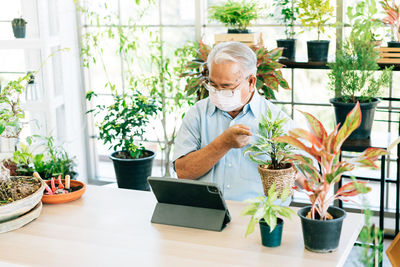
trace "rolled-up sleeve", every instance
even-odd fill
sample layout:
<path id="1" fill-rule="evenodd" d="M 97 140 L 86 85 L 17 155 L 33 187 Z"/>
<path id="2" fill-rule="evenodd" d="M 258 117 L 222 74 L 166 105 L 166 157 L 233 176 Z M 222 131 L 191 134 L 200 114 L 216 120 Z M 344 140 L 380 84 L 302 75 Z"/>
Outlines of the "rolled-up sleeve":
<path id="1" fill-rule="evenodd" d="M 201 132 L 200 117 L 199 110 L 197 104 L 196 106 L 191 107 L 184 117 L 182 123 L 180 130 L 178 132 L 175 142 L 173 158 L 173 167 L 175 171 L 175 161 L 191 152 L 199 150 L 201 145 Z"/>

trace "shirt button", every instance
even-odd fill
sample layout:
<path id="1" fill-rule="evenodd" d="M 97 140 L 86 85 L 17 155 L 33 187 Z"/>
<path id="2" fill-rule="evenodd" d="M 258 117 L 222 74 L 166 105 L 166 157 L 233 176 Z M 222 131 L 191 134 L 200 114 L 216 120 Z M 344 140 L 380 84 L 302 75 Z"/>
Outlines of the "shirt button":
<path id="1" fill-rule="evenodd" d="M 229 163 L 227 164 L 229 168 L 230 167 L 233 165 Z"/>
<path id="2" fill-rule="evenodd" d="M 230 184 L 228 184 L 227 186 L 228 190 L 230 188 Z"/>

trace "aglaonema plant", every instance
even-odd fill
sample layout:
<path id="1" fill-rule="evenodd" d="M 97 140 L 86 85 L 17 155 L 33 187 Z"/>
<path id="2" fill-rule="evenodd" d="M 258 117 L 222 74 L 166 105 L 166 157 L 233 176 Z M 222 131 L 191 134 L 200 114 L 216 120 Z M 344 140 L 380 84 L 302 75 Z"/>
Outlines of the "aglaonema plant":
<path id="1" fill-rule="evenodd" d="M 280 87 L 289 90 L 290 86 L 284 77 L 281 70 L 285 66 L 277 61 L 282 55 L 282 48 L 277 48 L 269 50 L 262 45 L 255 47 L 251 47 L 256 54 L 257 58 L 257 71 L 256 78 L 257 76 L 256 86 L 257 90 L 268 99 L 276 99 L 275 94 Z M 179 77 L 185 77 L 187 83 L 185 87 L 186 94 L 190 96 L 196 93 L 198 100 L 205 98 L 208 96 L 207 90 L 205 89 L 204 84 L 208 77 L 209 73 L 206 62 L 209 54 L 212 48 L 203 42 L 201 40 L 198 45 L 197 54 L 196 58 L 188 62 Z"/>
<path id="2" fill-rule="evenodd" d="M 361 112 L 359 102 L 355 106 L 347 116 L 343 126 L 337 125 L 332 132 L 328 134 L 321 122 L 312 115 L 306 112 L 302 112 L 309 124 L 310 131 L 298 128 L 289 131 L 287 136 L 275 137 L 275 140 L 287 143 L 307 153 L 307 155 L 296 153 L 298 154 L 286 155 L 294 164 L 296 169 L 301 174 L 298 178 L 299 183 L 303 185 L 304 189 L 294 187 L 299 191 L 303 192 L 307 194 L 312 205 L 310 217 L 315 220 L 318 214 L 320 220 L 330 219 L 331 215 L 326 211 L 336 198 L 345 201 L 349 201 L 351 197 L 369 192 L 371 190 L 366 184 L 366 182 L 354 180 L 344 185 L 331 195 L 329 193 L 335 184 L 339 182 L 345 172 L 353 170 L 355 166 L 375 168 L 379 168 L 375 162 L 379 156 L 387 154 L 386 150 L 378 148 L 368 148 L 357 157 L 340 161 L 341 147 L 344 142 L 354 130 L 358 128 L 361 122 Z M 316 168 L 316 162 L 320 167 Z"/>

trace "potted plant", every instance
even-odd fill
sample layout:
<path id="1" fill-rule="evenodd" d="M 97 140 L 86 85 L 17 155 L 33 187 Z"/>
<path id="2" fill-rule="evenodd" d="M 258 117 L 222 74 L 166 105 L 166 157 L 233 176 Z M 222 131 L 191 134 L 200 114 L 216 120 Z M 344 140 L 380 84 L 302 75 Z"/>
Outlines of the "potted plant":
<path id="1" fill-rule="evenodd" d="M 268 99 L 275 99 L 275 92 L 281 87 L 284 89 L 290 89 L 288 83 L 283 76 L 281 69 L 284 65 L 279 63 L 278 60 L 282 53 L 282 48 L 276 48 L 268 51 L 263 45 L 259 46 L 250 48 L 257 54 L 257 78 L 256 87 L 259 93 L 263 95 Z M 204 87 L 204 82 L 208 77 L 207 58 L 212 48 L 200 40 L 197 52 L 197 57 L 186 64 L 186 66 L 180 76 L 181 77 L 185 77 L 187 83 L 185 87 L 186 94 L 190 96 L 196 93 L 198 100 L 208 97 L 208 92 Z"/>
<path id="2" fill-rule="evenodd" d="M 22 18 L 16 18 L 12 20 L 12 25 L 13 31 L 15 38 L 25 38 L 26 30 L 26 26 L 27 22 Z"/>
<path id="3" fill-rule="evenodd" d="M 388 0 L 381 0 L 381 4 L 386 13 L 386 18 L 385 16 L 382 20 L 383 23 L 390 25 L 392 32 L 392 40 L 388 42 L 388 47 L 400 47 L 400 5 L 395 3 L 394 1 L 390 4 Z"/>
<path id="4" fill-rule="evenodd" d="M 217 43 L 227 41 L 237 41 L 246 43 L 249 45 L 253 45 L 257 43 L 258 35 L 252 33 L 248 30 L 248 26 L 250 26 L 251 22 L 257 19 L 259 15 L 259 7 L 255 1 L 248 1 L 244 0 L 239 2 L 240 1 L 227 0 L 229 1 L 224 2 L 219 5 L 214 5 L 209 8 L 209 18 L 216 21 L 220 22 L 225 25 L 228 29 L 228 34 L 215 34 L 215 42 Z"/>
<path id="5" fill-rule="evenodd" d="M 307 153 L 290 154 L 286 156 L 292 161 L 300 175 L 298 177 L 299 184 L 303 185 L 304 189 L 296 188 L 298 190 L 305 193 L 309 198 L 312 205 L 301 209 L 297 212 L 301 219 L 305 247 L 309 250 L 319 252 L 328 252 L 336 250 L 338 246 L 340 237 L 342 222 L 346 215 L 345 210 L 332 206 L 334 200 L 339 199 L 347 202 L 351 197 L 369 192 L 370 188 L 362 181 L 354 180 L 344 185 L 336 191 L 333 186 L 342 178 L 343 173 L 353 170 L 356 165 L 360 167 L 379 168 L 375 163 L 379 156 L 387 154 L 386 150 L 378 148 L 369 148 L 357 156 L 348 160 L 344 160 L 340 161 L 341 147 L 343 143 L 350 135 L 361 124 L 361 114 L 360 105 L 358 102 L 348 115 L 342 127 L 337 126 L 329 135 L 326 131 L 322 123 L 309 113 L 302 112 L 308 122 L 310 130 L 298 129 L 290 130 L 287 136 L 282 136 L 274 138 L 276 141 L 285 142 Z M 333 190 L 333 194 L 329 193 Z"/>
<path id="6" fill-rule="evenodd" d="M 156 114 L 159 109 L 157 103 L 145 96 L 135 89 L 131 87 L 131 92 L 119 93 L 112 87 L 112 92 L 113 102 L 108 105 L 98 105 L 87 113 L 94 113 L 94 116 L 105 115 L 97 125 L 99 132 L 99 139 L 103 140 L 104 144 L 110 144 L 110 149 L 114 150 L 110 157 L 113 162 L 118 185 L 118 187 L 123 188 L 143 190 L 149 191 L 150 188 L 146 178 L 151 175 L 153 161 L 155 157 L 155 152 L 145 148 L 136 138 L 143 140 L 143 135 L 150 118 Z M 90 101 L 96 95 L 92 90 L 86 94 L 86 98 Z"/>
<path id="7" fill-rule="evenodd" d="M 54 137 L 42 137 L 35 134 L 34 139 L 41 141 L 34 144 L 31 136 L 26 139 L 26 144 L 22 142 L 18 144 L 18 149 L 13 153 L 13 157 L 5 162 L 5 166 L 10 170 L 12 176 L 32 176 L 35 171 L 44 179 L 49 179 L 54 177 L 70 175 L 71 178 L 75 178 L 78 174 L 74 171 L 76 164 L 73 158 L 70 157 L 63 147 L 55 144 Z M 31 147 L 44 148 L 45 151 L 40 153 L 36 153 L 32 151 Z"/>
<path id="8" fill-rule="evenodd" d="M 382 40 L 378 33 L 378 29 L 382 27 L 382 22 L 377 18 L 378 10 L 375 0 L 363 0 L 358 2 L 355 6 L 349 6 L 346 14 L 349 19 L 352 30 L 356 36 L 366 36 L 374 42 L 375 46 L 379 46 L 381 44 Z"/>
<path id="9" fill-rule="evenodd" d="M 330 21 L 333 15 L 334 8 L 330 4 L 330 0 L 299 0 L 299 19 L 302 25 L 309 28 L 316 27 L 317 29 L 317 40 L 307 41 L 308 61 L 314 61 L 327 62 L 328 53 L 329 49 L 329 40 L 320 40 L 321 34 L 325 32 L 325 25 Z"/>
<path id="10" fill-rule="evenodd" d="M 288 120 L 287 118 L 283 118 L 278 115 L 276 118 L 273 118 L 270 109 L 267 113 L 267 117 L 261 116 L 257 136 L 257 141 L 244 150 L 244 155 L 248 155 L 249 159 L 258 164 L 258 171 L 262 181 L 264 192 L 268 197 L 269 188 L 273 185 L 276 186 L 278 193 L 281 194 L 284 188 L 290 188 L 290 192 L 292 195 L 292 187 L 294 186 L 295 176 L 295 170 L 292 164 L 286 156 L 291 153 L 291 146 L 286 143 L 275 141 L 274 138 L 284 134 L 284 127 Z"/>
<path id="11" fill-rule="evenodd" d="M 280 11 L 280 16 L 277 20 L 285 25 L 285 33 L 286 39 L 281 39 L 277 40 L 277 46 L 283 48 L 282 56 L 294 62 L 295 58 L 296 39 L 293 38 L 296 34 L 293 28 L 295 21 L 296 21 L 299 9 L 297 5 L 297 0 L 275 0 L 275 6 L 277 6 Z"/>
<path id="12" fill-rule="evenodd" d="M 370 135 L 376 107 L 380 101 L 377 97 L 382 87 L 389 86 L 391 79 L 391 71 L 393 67 L 386 68 L 379 74 L 375 72 L 380 69 L 377 61 L 379 57 L 379 53 L 375 48 L 375 43 L 368 29 L 360 29 L 368 26 L 365 24 L 361 24 L 353 28 L 349 38 L 345 42 L 342 48 L 337 51 L 336 56 L 336 62 L 329 64 L 332 71 L 328 74 L 330 81 L 330 89 L 335 92 L 335 98 L 329 99 L 334 107 L 337 123 L 343 124 L 348 112 L 353 109 L 356 103 L 360 102 L 362 117 L 362 121 L 360 127 L 353 132 L 349 139 L 368 139 Z"/>
<path id="13" fill-rule="evenodd" d="M 246 231 L 246 237 L 253 232 L 257 223 L 259 223 L 262 243 L 266 247 L 276 247 L 281 245 L 283 227 L 284 221 L 280 218 L 278 216 L 289 218 L 294 214 L 294 211 L 288 207 L 282 206 L 275 204 L 279 196 L 282 203 L 289 197 L 290 192 L 289 187 L 286 187 L 280 195 L 276 190 L 275 192 L 275 184 L 273 184 L 268 191 L 268 197 L 262 196 L 252 199 L 244 201 L 249 205 L 242 211 L 241 216 L 250 215 L 251 218 Z"/>
<path id="14" fill-rule="evenodd" d="M 29 219 L 23 219 L 25 225 L 35 218 L 39 216 L 41 208 L 41 200 L 45 186 L 44 182 L 38 177 L 10 176 L 9 170 L 3 166 L 2 162 L 0 162 L 0 221 L 2 225 L 0 232 L 6 232 L 23 226 L 21 225 L 17 226 L 10 222 L 18 217 L 21 220 L 20 216 L 29 212 L 33 212 L 36 217 Z"/>

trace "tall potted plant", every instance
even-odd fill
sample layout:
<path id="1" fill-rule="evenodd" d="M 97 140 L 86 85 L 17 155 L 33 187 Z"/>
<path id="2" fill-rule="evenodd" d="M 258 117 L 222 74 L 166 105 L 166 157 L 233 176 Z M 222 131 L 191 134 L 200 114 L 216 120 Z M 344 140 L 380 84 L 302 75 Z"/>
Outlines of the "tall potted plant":
<path id="1" fill-rule="evenodd" d="M 386 13 L 386 15 L 382 20 L 383 23 L 390 25 L 392 32 L 392 40 L 388 42 L 388 47 L 400 47 L 400 4 L 396 4 L 396 2 L 389 3 L 389 1 L 387 0 L 381 0 L 381 4 Z"/>
<path id="2" fill-rule="evenodd" d="M 375 43 L 368 29 L 360 29 L 368 26 L 363 23 L 355 27 L 341 49 L 337 51 L 335 62 L 330 64 L 331 70 L 329 74 L 330 84 L 330 89 L 335 92 L 335 97 L 330 100 L 335 109 L 336 119 L 337 123 L 343 124 L 347 113 L 352 110 L 357 102 L 360 102 L 362 117 L 361 126 L 350 135 L 350 139 L 368 139 L 370 135 L 376 107 L 380 100 L 377 98 L 382 87 L 389 86 L 391 79 L 391 69 L 394 67 L 386 68 L 379 74 L 375 71 L 381 70 L 377 62 L 380 53 L 374 49 Z"/>
<path id="3" fill-rule="evenodd" d="M 136 139 L 143 140 L 143 135 L 150 118 L 156 114 L 159 109 L 158 105 L 154 101 L 143 95 L 132 87 L 129 93 L 119 93 L 112 89 L 113 103 L 106 105 L 98 105 L 93 109 L 89 110 L 88 113 L 92 113 L 96 116 L 101 114 L 104 115 L 103 119 L 97 124 L 99 132 L 99 139 L 103 140 L 104 144 L 109 144 L 114 151 L 110 156 L 113 162 L 118 185 L 118 187 L 123 188 L 143 190 L 149 191 L 150 188 L 146 178 L 151 175 L 153 161 L 155 157 L 155 152 L 147 149 Z M 86 98 L 90 101 L 96 94 L 92 91 L 86 94 Z"/>
<path id="4" fill-rule="evenodd" d="M 259 7 L 255 1 L 245 1 L 247 0 L 237 1 L 229 0 L 218 5 L 214 5 L 209 8 L 209 16 L 210 20 L 214 20 L 220 22 L 225 25 L 228 29 L 228 34 L 215 34 L 215 42 L 217 43 L 227 41 L 237 41 L 253 45 L 257 43 L 257 39 L 258 35 L 249 32 L 248 26 L 250 26 L 251 22 L 257 19 L 259 15 Z"/>
<path id="5" fill-rule="evenodd" d="M 285 142 L 307 153 L 301 154 L 286 155 L 295 165 L 295 167 L 300 174 L 299 183 L 303 185 L 304 189 L 296 188 L 298 190 L 305 193 L 309 198 L 312 205 L 301 209 L 297 212 L 301 219 L 305 247 L 309 250 L 319 252 L 328 252 L 336 250 L 338 246 L 340 237 L 342 222 L 346 215 L 345 211 L 337 207 L 331 206 L 334 200 L 339 199 L 344 201 L 348 201 L 350 197 L 369 192 L 370 188 L 366 186 L 365 182 L 354 180 L 344 185 L 335 192 L 334 185 L 341 179 L 344 172 L 353 170 L 355 166 L 375 168 L 379 168 L 375 163 L 379 156 L 387 154 L 387 150 L 376 148 L 368 148 L 358 156 L 350 159 L 340 161 L 341 146 L 354 130 L 359 127 L 361 120 L 361 112 L 359 102 L 356 105 L 347 116 L 346 120 L 340 129 L 338 124 L 329 135 L 326 131 L 322 123 L 309 113 L 302 112 L 308 122 L 310 130 L 297 129 L 291 130 L 287 136 L 276 137 L 275 140 L 281 142 Z M 333 195 L 328 194 L 333 190 Z"/>
<path id="6" fill-rule="evenodd" d="M 279 16 L 277 20 L 285 25 L 285 33 L 286 39 L 281 39 L 277 40 L 277 46 L 283 48 L 282 56 L 290 60 L 295 60 L 296 44 L 296 39 L 294 39 L 295 34 L 296 34 L 293 27 L 298 15 L 299 9 L 297 5 L 297 0 L 275 0 L 275 5 L 279 10 Z"/>
<path id="7" fill-rule="evenodd" d="M 275 189 L 275 183 L 269 188 L 268 197 L 262 196 L 244 201 L 249 205 L 241 212 L 242 216 L 247 215 L 251 216 L 245 235 L 246 237 L 253 232 L 257 223 L 259 224 L 262 244 L 268 247 L 276 247 L 281 245 L 283 227 L 284 221 L 280 218 L 278 216 L 289 218 L 294 214 L 293 210 L 287 207 L 276 204 L 276 201 L 280 198 L 282 204 L 289 196 L 290 192 L 289 187 L 286 187 L 280 195 Z"/>
<path id="8" fill-rule="evenodd" d="M 291 153 L 291 146 L 286 143 L 275 141 L 274 138 L 284 134 L 284 127 L 288 120 L 287 118 L 283 118 L 278 115 L 275 119 L 272 116 L 271 111 L 268 110 L 267 117 L 261 116 L 257 136 L 257 141 L 244 150 L 244 154 L 248 155 L 249 159 L 258 164 L 258 171 L 260 175 L 265 193 L 268 197 L 269 190 L 272 185 L 276 186 L 279 194 L 281 194 L 286 187 L 290 188 L 290 192 L 292 193 L 292 187 L 294 186 L 295 176 L 295 169 L 286 156 Z"/>
<path id="9" fill-rule="evenodd" d="M 330 4 L 330 0 L 299 0 L 299 19 L 302 25 L 309 28 L 316 27 L 317 29 L 317 40 L 307 41 L 308 61 L 314 61 L 327 62 L 330 40 L 321 40 L 321 34 L 325 32 L 325 26 L 331 19 L 333 15 L 334 8 Z"/>
<path id="10" fill-rule="evenodd" d="M 284 89 L 290 89 L 288 83 L 283 76 L 281 69 L 284 65 L 279 63 L 278 60 L 282 53 L 282 48 L 276 48 L 268 51 L 263 45 L 250 48 L 256 53 L 257 59 L 257 72 L 256 76 L 257 78 L 256 87 L 259 93 L 263 95 L 268 99 L 275 99 L 275 93 L 280 87 Z M 198 100 L 202 99 L 208 96 L 208 92 L 204 87 L 204 82 L 209 76 L 206 60 L 212 48 L 200 40 L 198 51 L 197 49 L 197 58 L 189 61 L 180 76 L 186 78 L 187 83 L 185 87 L 186 94 L 190 96 L 197 93 Z"/>
<path id="11" fill-rule="evenodd" d="M 26 26 L 27 22 L 22 18 L 16 18 L 12 20 L 12 25 L 13 33 L 16 38 L 25 38 L 26 30 Z"/>

